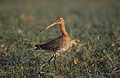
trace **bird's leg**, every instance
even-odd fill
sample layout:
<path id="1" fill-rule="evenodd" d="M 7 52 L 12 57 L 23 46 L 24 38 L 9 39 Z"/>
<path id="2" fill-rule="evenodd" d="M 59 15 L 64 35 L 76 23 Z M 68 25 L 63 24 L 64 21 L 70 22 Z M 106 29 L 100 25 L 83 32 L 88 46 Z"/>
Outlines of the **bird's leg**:
<path id="1" fill-rule="evenodd" d="M 49 62 L 53 59 L 51 58 L 54 58 L 54 54 L 48 61 L 49 65 L 51 63 Z"/>
<path id="2" fill-rule="evenodd" d="M 56 53 L 54 56 L 54 66 L 56 69 L 56 63 L 55 65 L 56 57 Z"/>
<path id="3" fill-rule="evenodd" d="M 54 66 L 56 69 L 56 62 L 55 64 L 56 61 L 56 57 L 60 55 L 60 53 L 58 52 L 54 54 Z"/>

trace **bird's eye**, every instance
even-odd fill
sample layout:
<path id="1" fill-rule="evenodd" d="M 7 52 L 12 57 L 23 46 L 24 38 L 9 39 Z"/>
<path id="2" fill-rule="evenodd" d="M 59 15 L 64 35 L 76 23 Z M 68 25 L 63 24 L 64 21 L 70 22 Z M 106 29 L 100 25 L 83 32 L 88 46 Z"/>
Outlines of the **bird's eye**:
<path id="1" fill-rule="evenodd" d="M 61 21 L 59 20 L 61 19 L 57 19 L 57 22 Z"/>

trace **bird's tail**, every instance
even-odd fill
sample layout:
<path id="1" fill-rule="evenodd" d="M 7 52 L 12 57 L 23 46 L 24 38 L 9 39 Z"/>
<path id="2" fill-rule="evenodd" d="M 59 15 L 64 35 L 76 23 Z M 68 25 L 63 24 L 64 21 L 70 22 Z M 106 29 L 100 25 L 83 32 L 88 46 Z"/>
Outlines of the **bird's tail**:
<path id="1" fill-rule="evenodd" d="M 41 50 L 41 44 L 35 44 L 35 50 Z"/>

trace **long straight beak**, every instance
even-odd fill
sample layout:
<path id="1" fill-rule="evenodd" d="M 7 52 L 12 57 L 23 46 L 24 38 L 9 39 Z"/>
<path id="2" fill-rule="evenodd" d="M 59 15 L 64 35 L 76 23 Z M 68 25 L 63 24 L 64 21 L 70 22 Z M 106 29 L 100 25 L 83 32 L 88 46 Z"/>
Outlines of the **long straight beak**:
<path id="1" fill-rule="evenodd" d="M 57 22 L 55 22 L 52 24 L 40 31 L 41 32 L 57 24 Z"/>

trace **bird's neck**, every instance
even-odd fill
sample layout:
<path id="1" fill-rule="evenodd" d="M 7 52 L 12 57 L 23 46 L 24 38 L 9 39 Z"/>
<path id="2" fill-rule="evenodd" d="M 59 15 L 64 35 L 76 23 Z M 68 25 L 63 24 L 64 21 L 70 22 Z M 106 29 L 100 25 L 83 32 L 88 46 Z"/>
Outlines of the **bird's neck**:
<path id="1" fill-rule="evenodd" d="M 69 37 L 69 36 L 65 29 L 65 24 L 63 23 L 60 24 L 60 29 L 62 33 L 63 36 L 68 37 Z"/>

